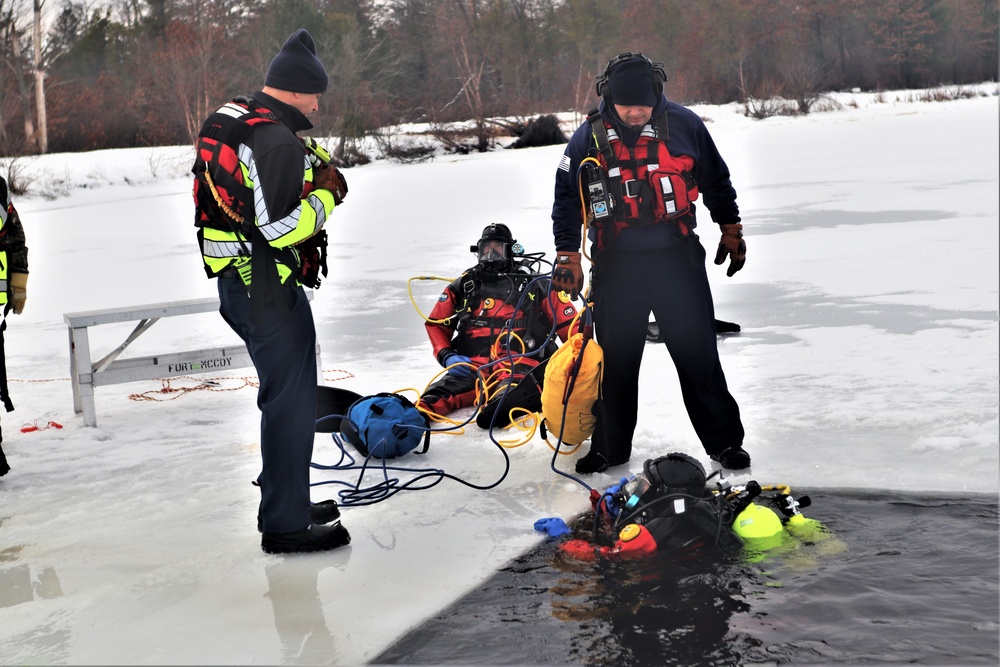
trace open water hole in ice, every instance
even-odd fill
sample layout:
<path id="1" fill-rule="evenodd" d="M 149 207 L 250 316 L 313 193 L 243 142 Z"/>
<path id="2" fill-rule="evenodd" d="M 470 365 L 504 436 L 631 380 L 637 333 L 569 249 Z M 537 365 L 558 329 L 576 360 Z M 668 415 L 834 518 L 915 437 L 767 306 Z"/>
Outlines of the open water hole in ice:
<path id="1" fill-rule="evenodd" d="M 640 560 L 579 560 L 565 555 L 557 545 L 568 537 L 589 537 L 592 522 L 586 517 L 574 523 L 574 535 L 548 541 L 516 559 L 475 590 L 406 635 L 373 660 L 374 664 L 792 665 L 839 664 L 997 665 L 1000 660 L 1000 536 L 997 497 L 983 494 L 950 496 L 846 490 L 811 492 L 812 505 L 803 513 L 822 522 L 825 530 L 809 541 L 790 540 L 765 552 L 718 552 L 687 560 L 667 553 Z"/>

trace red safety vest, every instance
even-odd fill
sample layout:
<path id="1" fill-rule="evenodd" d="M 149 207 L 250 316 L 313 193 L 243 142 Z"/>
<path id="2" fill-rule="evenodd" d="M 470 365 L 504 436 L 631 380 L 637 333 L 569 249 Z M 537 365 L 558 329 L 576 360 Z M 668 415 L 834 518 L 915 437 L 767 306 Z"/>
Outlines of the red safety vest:
<path id="1" fill-rule="evenodd" d="M 686 236 L 693 227 L 692 203 L 698 198 L 698 189 L 693 177 L 694 159 L 686 155 L 672 156 L 667 147 L 668 130 L 665 113 L 658 116 L 655 126 L 646 125 L 634 148 L 629 148 L 617 137 L 611 124 L 605 121 L 595 109 L 588 117 L 594 139 L 599 151 L 597 158 L 604 169 L 612 204 L 610 215 L 603 219 L 595 218 L 593 223 L 598 232 L 597 243 L 599 249 L 606 247 L 625 227 L 664 223 L 678 224 L 682 236 Z"/>
<path id="2" fill-rule="evenodd" d="M 249 261 L 247 241 L 255 237 L 255 216 L 252 183 L 248 183 L 238 152 L 250 131 L 259 125 L 279 122 L 277 114 L 249 97 L 237 97 L 208 117 L 200 130 L 196 146 L 196 158 L 192 171 L 195 175 L 193 193 L 196 208 L 195 225 L 198 229 L 199 247 L 205 248 L 205 227 L 226 233 L 229 237 L 221 240 L 233 249 L 231 256 L 216 253 L 211 256 L 203 255 L 207 275 L 214 278 L 242 256 L 244 264 Z M 271 250 L 289 270 L 299 269 L 297 277 L 305 285 L 315 288 L 319 286 L 318 271 L 326 276 L 326 233 L 321 231 L 306 243 L 293 249 Z M 300 198 L 305 198 L 314 188 L 311 169 L 307 168 Z"/>
<path id="3" fill-rule="evenodd" d="M 277 123 L 277 116 L 248 97 L 239 97 L 228 103 L 207 118 L 200 131 L 196 146 L 197 158 L 192 170 L 195 175 L 194 194 L 197 214 L 195 225 L 201 227 L 205 226 L 227 231 L 234 231 L 234 225 L 238 230 L 241 225 L 253 225 L 254 215 L 252 187 L 246 184 L 236 150 L 254 126 L 263 123 Z M 243 228 L 244 236 L 250 238 L 250 228 Z"/>

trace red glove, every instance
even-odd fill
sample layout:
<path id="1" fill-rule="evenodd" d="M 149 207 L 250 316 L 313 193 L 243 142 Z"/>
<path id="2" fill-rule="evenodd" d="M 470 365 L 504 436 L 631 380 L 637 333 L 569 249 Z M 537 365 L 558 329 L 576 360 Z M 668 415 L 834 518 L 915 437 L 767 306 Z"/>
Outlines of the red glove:
<path id="1" fill-rule="evenodd" d="M 720 226 L 722 234 L 714 262 L 717 266 L 723 264 L 727 255 L 731 259 L 726 276 L 731 277 L 745 265 L 746 245 L 743 237 L 741 224 L 724 224 Z"/>
<path id="2" fill-rule="evenodd" d="M 568 293 L 572 299 L 576 299 L 583 288 L 584 278 L 581 263 L 581 253 L 577 252 L 557 251 L 554 272 L 552 278 L 552 285 L 555 289 Z"/>
<path id="3" fill-rule="evenodd" d="M 332 165 L 327 165 L 319 168 L 314 168 L 315 175 L 313 183 L 316 188 L 328 190 L 333 194 L 334 200 L 336 205 L 340 205 L 345 198 L 348 191 L 346 180 L 338 169 Z"/>

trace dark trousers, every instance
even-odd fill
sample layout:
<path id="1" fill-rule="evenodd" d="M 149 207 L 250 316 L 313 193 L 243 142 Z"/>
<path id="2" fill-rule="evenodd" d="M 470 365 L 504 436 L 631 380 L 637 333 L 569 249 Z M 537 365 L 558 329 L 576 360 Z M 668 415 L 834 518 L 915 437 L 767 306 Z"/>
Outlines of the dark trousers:
<path id="1" fill-rule="evenodd" d="M 592 450 L 601 453 L 614 465 L 630 459 L 638 407 L 638 383 L 650 311 L 654 314 L 667 349 L 675 365 L 686 410 L 705 451 L 710 455 L 742 444 L 744 436 L 738 405 L 729 392 L 719 358 L 714 320 L 714 306 L 705 268 L 705 250 L 693 234 L 680 245 L 665 249 L 635 252 L 605 253 L 596 258 L 594 270 L 594 310 L 596 339 L 603 349 L 605 365 L 602 387 L 603 406 L 598 408 L 598 423 L 592 439 Z M 663 424 L 664 432 L 669 432 L 669 424 Z"/>
<path id="2" fill-rule="evenodd" d="M 290 310 L 284 317 L 273 303 L 264 305 L 264 314 L 257 325 L 252 322 L 250 301 L 246 288 L 238 278 L 219 278 L 220 312 L 226 321 L 246 343 L 259 379 L 257 404 L 261 412 L 261 444 L 262 468 L 258 480 L 261 492 L 260 514 L 262 531 L 266 533 L 286 533 L 304 529 L 310 525 L 310 466 L 315 435 L 317 400 L 316 332 L 311 309 L 302 286 L 285 284 L 281 290 Z"/>

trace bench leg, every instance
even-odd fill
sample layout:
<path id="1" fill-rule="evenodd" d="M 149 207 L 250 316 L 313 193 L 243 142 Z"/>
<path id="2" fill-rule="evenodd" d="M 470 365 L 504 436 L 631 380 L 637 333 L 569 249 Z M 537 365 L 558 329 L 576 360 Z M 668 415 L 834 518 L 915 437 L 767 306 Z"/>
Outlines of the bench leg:
<path id="1" fill-rule="evenodd" d="M 80 384 L 78 374 L 76 350 L 75 330 L 70 326 L 68 329 L 71 385 L 72 389 L 74 414 L 79 414 L 82 410 L 80 399 Z"/>
<path id="2" fill-rule="evenodd" d="M 93 369 L 90 358 L 89 335 L 86 328 L 71 328 L 69 333 L 70 343 L 71 377 L 75 413 L 83 412 L 84 425 L 88 427 L 96 427 L 96 408 L 94 398 Z"/>

